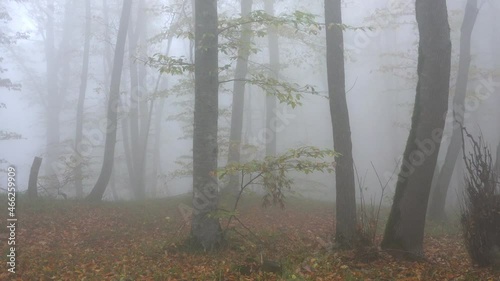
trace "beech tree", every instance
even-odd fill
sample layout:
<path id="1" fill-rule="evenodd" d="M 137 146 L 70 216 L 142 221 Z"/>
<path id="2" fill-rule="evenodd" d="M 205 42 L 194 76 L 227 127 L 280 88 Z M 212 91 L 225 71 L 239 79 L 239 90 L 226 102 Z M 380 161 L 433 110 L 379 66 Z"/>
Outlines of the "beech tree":
<path id="1" fill-rule="evenodd" d="M 331 119 L 332 123 L 334 146 L 334 150 L 341 155 L 336 157 L 336 170 L 335 174 L 336 180 L 336 240 L 339 245 L 343 247 L 349 247 L 355 234 L 356 228 L 356 208 L 355 187 L 353 163 L 351 135 L 348 110 L 346 97 L 344 59 L 344 46 L 341 4 L 341 0 L 325 0 L 326 46 L 327 44 L 327 64 L 328 86 Z"/>
<path id="2" fill-rule="evenodd" d="M 245 80 L 248 73 L 248 60 L 250 53 L 250 47 L 252 35 L 251 28 L 251 23 L 243 25 L 240 37 L 240 46 L 238 50 L 238 56 L 235 69 L 235 80 L 233 86 L 233 96 L 231 120 L 230 134 L 228 156 L 228 164 L 240 162 L 241 145 L 243 122 L 244 97 L 246 84 Z M 241 16 L 245 17 L 249 15 L 252 9 L 252 0 L 241 0 Z M 232 190 L 238 190 L 239 184 L 239 179 L 238 175 L 232 175 L 227 186 Z"/>
<path id="3" fill-rule="evenodd" d="M 128 36 L 130 85 L 130 111 L 127 119 L 128 123 L 124 120 L 122 126 L 128 126 L 129 131 L 124 129 L 124 135 L 125 153 L 131 185 L 134 194 L 137 199 L 144 199 L 146 195 L 145 182 L 147 148 L 149 135 L 152 111 L 149 109 L 153 104 L 153 100 L 151 100 L 151 106 L 148 108 L 148 100 L 146 97 L 147 76 L 145 64 L 137 62 L 137 57 L 144 59 L 147 57 L 145 47 L 148 17 L 146 11 L 147 7 L 145 1 L 142 0 L 137 3 L 137 14 L 134 21 L 131 16 L 131 22 L 135 28 L 128 28 Z"/>
<path id="4" fill-rule="evenodd" d="M 418 79 L 411 127 L 403 157 L 402 165 L 398 177 L 394 199 L 381 246 L 393 253 L 400 253 L 407 257 L 414 258 L 423 257 L 423 239 L 427 206 L 431 185 L 441 141 L 448 104 L 451 61 L 451 45 L 446 0 L 416 0 L 416 19 L 418 24 L 419 36 Z"/>
<path id="5" fill-rule="evenodd" d="M 193 145 L 193 192 L 192 203 L 194 208 L 193 213 L 191 233 L 194 242 L 205 250 L 212 250 L 218 247 L 222 239 L 222 233 L 219 219 L 209 215 L 216 210 L 218 202 L 218 183 L 216 175 L 217 168 L 218 146 L 217 142 L 218 126 L 218 90 L 219 86 L 218 71 L 218 23 L 217 0 L 195 0 L 195 99 Z"/>
<path id="6" fill-rule="evenodd" d="M 447 194 L 457 159 L 461 151 L 462 144 L 461 127 L 455 121 L 464 123 L 465 104 L 471 59 L 471 48 L 472 32 L 474 28 L 478 12 L 478 0 L 468 0 L 466 5 L 464 17 L 461 30 L 460 47 L 460 54 L 455 94 L 453 101 L 453 114 L 454 120 L 451 141 L 448 147 L 444 163 L 438 175 L 434 190 L 429 203 L 429 218 L 436 220 L 442 220 L 445 216 L 445 206 Z"/>
<path id="7" fill-rule="evenodd" d="M 117 127 L 118 119 L 118 107 L 120 90 L 120 86 L 123 64 L 127 32 L 132 4 L 132 0 L 124 0 L 123 4 L 118 33 L 114 56 L 112 75 L 110 83 L 110 88 L 107 111 L 107 115 L 106 138 L 105 143 L 103 163 L 100 174 L 94 187 L 86 199 L 93 201 L 101 201 L 110 179 L 113 168 L 114 160 L 114 154 L 116 142 Z"/>
<path id="8" fill-rule="evenodd" d="M 85 97 L 87 88 L 88 77 L 89 61 L 90 49 L 91 27 L 91 5 L 90 0 L 85 0 L 85 35 L 84 50 L 81 76 L 80 81 L 79 95 L 78 99 L 77 108 L 76 124 L 75 145 L 75 151 L 78 151 L 78 145 L 82 142 L 83 138 L 83 130 L 84 108 Z M 82 184 L 83 180 L 82 169 L 82 164 L 80 160 L 75 167 L 75 181 L 76 197 L 83 197 L 83 188 Z"/>

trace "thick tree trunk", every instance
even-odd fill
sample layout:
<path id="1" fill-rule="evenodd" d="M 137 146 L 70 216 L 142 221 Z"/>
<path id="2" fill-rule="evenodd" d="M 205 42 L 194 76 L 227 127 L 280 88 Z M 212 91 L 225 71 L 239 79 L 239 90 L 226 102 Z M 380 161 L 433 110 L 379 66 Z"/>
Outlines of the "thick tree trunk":
<path id="1" fill-rule="evenodd" d="M 35 157 L 33 163 L 31 167 L 29 178 L 28 189 L 27 193 L 29 199 L 33 199 L 37 198 L 38 194 L 37 189 L 38 185 L 37 183 L 39 171 L 42 162 L 42 158 L 38 157 Z"/>
<path id="2" fill-rule="evenodd" d="M 195 0 L 195 102 L 193 148 L 193 195 L 192 202 L 194 210 L 192 221 L 191 235 L 195 242 L 207 251 L 213 250 L 220 245 L 222 238 L 220 223 L 218 218 L 210 217 L 210 212 L 215 211 L 218 203 L 218 186 L 216 174 L 217 167 L 218 147 L 217 140 L 218 118 L 218 25 L 217 0 Z"/>
<path id="3" fill-rule="evenodd" d="M 276 120 L 277 122 L 276 115 L 277 103 L 275 95 L 268 95 L 266 98 L 266 156 L 272 156 L 276 155 Z M 270 78 L 279 79 L 280 62 L 279 41 L 278 34 L 275 27 L 269 25 L 268 30 L 268 43 L 269 51 L 270 73 Z M 274 0 L 264 0 L 264 6 L 265 12 L 270 15 L 274 15 Z"/>
<path id="4" fill-rule="evenodd" d="M 356 209 L 355 188 L 353 164 L 352 147 L 349 116 L 346 98 L 345 82 L 343 30 L 341 26 L 342 22 L 341 0 L 325 0 L 326 39 L 327 41 L 327 69 L 331 119 L 332 123 L 334 146 L 334 150 L 342 155 L 336 158 L 336 241 L 342 247 L 350 247 L 351 242 L 354 237 L 356 228 Z"/>
<path id="5" fill-rule="evenodd" d="M 453 102 L 453 115 L 455 120 L 463 124 L 465 111 L 465 99 L 467 91 L 468 78 L 471 61 L 471 41 L 472 33 L 476 20 L 478 12 L 478 5 L 477 0 L 468 0 L 466 5 L 464 18 L 461 29 L 460 50 L 460 54 L 455 94 Z M 461 152 L 462 144 L 462 139 L 460 125 L 454 121 L 450 145 L 449 145 L 443 166 L 437 178 L 437 182 L 429 203 L 429 218 L 433 220 L 443 220 L 445 217 L 445 207 L 447 194 L 457 158 Z"/>
<path id="6" fill-rule="evenodd" d="M 416 17 L 420 35 L 418 69 L 418 82 L 411 128 L 403 158 L 402 166 L 399 175 L 392 207 L 385 231 L 381 247 L 396 254 L 412 258 L 423 257 L 423 239 L 427 206 L 433 175 L 435 168 L 443 131 L 448 104 L 451 53 L 450 30 L 448 20 L 446 0 L 416 0 Z"/>
<path id="7" fill-rule="evenodd" d="M 87 199 L 93 201 L 101 201 L 109 181 L 113 167 L 115 146 L 116 142 L 118 105 L 119 101 L 120 84 L 123 64 L 126 38 L 132 4 L 132 0 L 124 0 L 118 33 L 115 51 L 113 66 L 108 104 L 107 115 L 106 139 L 105 143 L 103 164 L 100 174 L 96 183 L 90 194 L 88 195 Z"/>
<path id="8" fill-rule="evenodd" d="M 248 60 L 250 53 L 250 47 L 252 35 L 250 24 L 247 24 L 242 27 L 240 38 L 240 45 L 238 51 L 238 58 L 236 63 L 235 76 L 235 81 L 233 85 L 233 96 L 231 120 L 230 134 L 228 160 L 228 164 L 240 162 L 241 145 L 243 121 L 244 101 L 245 90 L 246 82 L 244 81 L 248 72 Z M 241 16 L 246 17 L 251 13 L 253 0 L 241 0 Z M 227 189 L 236 192 L 239 190 L 240 182 L 240 177 L 237 175 L 231 175 Z"/>
<path id="9" fill-rule="evenodd" d="M 80 83 L 79 96 L 77 106 L 76 126 L 75 145 L 75 153 L 79 153 L 79 146 L 83 139 L 83 131 L 84 107 L 85 97 L 87 86 L 88 77 L 89 59 L 91 23 L 91 7 L 90 0 L 85 0 L 86 19 L 85 28 L 85 36 L 84 49 L 82 69 Z M 83 162 L 79 160 L 75 168 L 75 184 L 76 196 L 79 198 L 83 197 L 83 188 L 82 184 L 83 180 L 82 167 Z M 76 159 L 82 159 L 81 154 Z"/>

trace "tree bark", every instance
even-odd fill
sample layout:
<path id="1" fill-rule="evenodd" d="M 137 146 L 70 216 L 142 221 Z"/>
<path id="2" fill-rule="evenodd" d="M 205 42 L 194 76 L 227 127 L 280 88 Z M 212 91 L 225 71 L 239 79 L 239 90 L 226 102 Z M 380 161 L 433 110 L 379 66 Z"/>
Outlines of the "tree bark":
<path id="1" fill-rule="evenodd" d="M 339 246 L 349 248 L 356 230 L 356 209 L 355 188 L 353 164 L 352 147 L 349 116 L 346 98 L 345 81 L 344 50 L 343 31 L 341 26 L 342 22 L 341 0 L 325 0 L 325 10 L 327 50 L 327 69 L 330 106 L 334 145 L 334 150 L 341 154 L 336 159 L 336 240 Z"/>
<path id="2" fill-rule="evenodd" d="M 276 155 L 276 139 L 277 135 L 275 130 L 276 126 L 276 115 L 277 103 L 275 95 L 267 95 L 266 98 L 266 156 L 272 156 Z M 279 41 L 278 34 L 275 27 L 269 25 L 268 30 L 268 43 L 269 51 L 270 73 L 270 78 L 279 79 L 280 62 Z M 264 6 L 265 12 L 270 15 L 274 15 L 274 0 L 264 0 Z"/>
<path id="3" fill-rule="evenodd" d="M 107 119 L 106 136 L 103 163 L 99 177 L 94 187 L 88 196 L 87 199 L 91 201 L 101 201 L 109 181 L 113 167 L 115 146 L 116 142 L 118 105 L 119 101 L 120 84 L 123 64 L 126 38 L 132 4 L 132 0 L 124 0 L 123 5 L 115 50 L 112 75 L 110 85 L 110 89 L 107 112 Z"/>
<path id="4" fill-rule="evenodd" d="M 193 148 L 193 195 L 192 202 L 194 210 L 192 221 L 191 235 L 196 244 L 200 245 L 206 252 L 218 248 L 222 239 L 221 227 L 218 218 L 210 217 L 210 212 L 216 210 L 218 202 L 218 186 L 216 174 L 217 167 L 218 147 L 217 140 L 218 118 L 218 25 L 217 0 L 195 0 L 195 102 Z"/>
<path id="5" fill-rule="evenodd" d="M 91 30 L 91 7 L 90 0 L 85 0 L 85 10 L 86 14 L 85 25 L 85 35 L 84 50 L 80 85 L 78 102 L 77 105 L 76 128 L 75 143 L 75 153 L 79 154 L 79 146 L 82 142 L 83 138 L 83 133 L 84 105 L 88 79 L 89 57 Z M 83 188 L 82 181 L 83 183 L 82 164 L 82 156 L 78 154 L 77 158 L 79 160 L 75 168 L 75 184 L 76 196 L 79 198 L 83 197 Z"/>
<path id="6" fill-rule="evenodd" d="M 238 52 L 238 58 L 236 63 L 235 76 L 235 81 L 233 85 L 233 96 L 231 120 L 228 159 L 228 164 L 240 162 L 241 145 L 243 121 L 244 102 L 245 88 L 246 84 L 244 80 L 246 78 L 248 71 L 248 60 L 250 52 L 252 33 L 250 24 L 245 24 L 242 27 Z M 241 0 L 241 17 L 246 17 L 251 13 L 253 0 Z M 232 191 L 238 192 L 241 178 L 238 175 L 231 175 L 227 188 Z"/>
<path id="7" fill-rule="evenodd" d="M 31 167 L 29 178 L 28 189 L 27 194 L 28 192 L 28 197 L 29 199 L 33 199 L 37 198 L 38 194 L 37 189 L 38 186 L 37 183 L 39 171 L 42 162 L 42 158 L 38 157 L 35 157 L 33 163 Z"/>
<path id="8" fill-rule="evenodd" d="M 461 152 L 462 144 L 462 139 L 460 125 L 456 121 L 464 124 L 465 104 L 465 100 L 467 89 L 468 79 L 471 61 L 471 41 L 472 33 L 476 20 L 478 12 L 478 0 L 468 0 L 466 5 L 464 18 L 461 29 L 460 50 L 460 54 L 457 78 L 455 94 L 453 102 L 453 112 L 454 120 L 450 145 L 448 147 L 447 152 L 443 166 L 439 175 L 429 203 L 429 218 L 436 221 L 445 219 L 445 209 L 446 199 L 450 183 L 458 156 Z"/>
<path id="9" fill-rule="evenodd" d="M 448 103 L 450 75 L 451 47 L 446 0 L 416 0 L 416 17 L 420 34 L 418 66 L 418 79 L 412 123 L 397 184 L 393 203 L 382 242 L 382 248 L 409 258 L 423 258 L 423 239 L 427 206 L 431 185 L 443 132 Z"/>

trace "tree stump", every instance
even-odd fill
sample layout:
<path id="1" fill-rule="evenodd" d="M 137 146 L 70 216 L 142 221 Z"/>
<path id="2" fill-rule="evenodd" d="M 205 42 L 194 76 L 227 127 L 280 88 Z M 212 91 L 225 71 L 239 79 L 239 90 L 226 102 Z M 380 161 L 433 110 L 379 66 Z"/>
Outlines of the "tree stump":
<path id="1" fill-rule="evenodd" d="M 29 199 L 33 199 L 37 198 L 38 193 L 37 192 L 37 183 L 39 171 L 42 162 L 42 158 L 38 157 L 35 157 L 30 171 L 28 189 L 28 197 Z"/>

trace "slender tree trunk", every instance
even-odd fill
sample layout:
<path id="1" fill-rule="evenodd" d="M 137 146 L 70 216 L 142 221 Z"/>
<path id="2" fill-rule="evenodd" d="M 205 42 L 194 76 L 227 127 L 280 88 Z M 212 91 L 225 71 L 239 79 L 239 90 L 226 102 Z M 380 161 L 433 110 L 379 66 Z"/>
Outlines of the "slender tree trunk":
<path id="1" fill-rule="evenodd" d="M 125 151 L 125 155 L 130 155 L 128 158 L 130 168 L 129 170 L 129 174 L 132 191 L 136 192 L 139 184 L 138 180 L 136 167 L 139 150 L 139 108 L 138 104 L 139 92 L 137 68 L 134 62 L 135 52 L 137 44 L 137 38 L 132 27 L 129 27 L 128 34 L 129 37 L 128 42 L 129 56 L 128 60 L 129 64 L 130 84 L 130 97 L 129 95 L 130 105 L 128 118 L 129 124 L 128 123 L 129 128 L 122 131 L 130 133 L 125 136 L 124 134 L 124 141 L 127 141 L 126 138 L 130 139 L 128 148 L 130 149 Z M 133 22 L 132 17 L 130 21 L 131 25 Z"/>
<path id="2" fill-rule="evenodd" d="M 330 108 L 334 145 L 334 150 L 342 155 L 336 158 L 336 241 L 342 247 L 350 247 L 356 231 L 356 209 L 355 188 L 353 164 L 352 147 L 350 126 L 345 87 L 344 50 L 344 46 L 343 31 L 341 26 L 342 22 L 341 0 L 325 0 L 326 39 L 327 41 L 327 67 Z"/>
<path id="3" fill-rule="evenodd" d="M 29 199 L 33 199 L 37 198 L 38 194 L 37 189 L 38 185 L 37 183 L 39 171 L 42 162 L 42 158 L 38 157 L 35 157 L 32 165 L 31 168 L 29 177 L 28 190 L 27 194 Z"/>
<path id="4" fill-rule="evenodd" d="M 469 72 L 471 61 L 471 41 L 472 33 L 476 20 L 478 12 L 478 4 L 477 0 L 468 0 L 466 5 L 464 18 L 461 29 L 460 50 L 460 54 L 457 78 L 455 94 L 453 102 L 453 115 L 455 120 L 463 124 L 465 111 L 465 97 L 466 97 Z M 459 124 L 454 121 L 450 145 L 448 147 L 445 161 L 437 179 L 437 182 L 429 203 L 429 218 L 433 220 L 441 220 L 445 219 L 445 209 L 446 199 L 450 183 L 458 156 L 461 153 L 462 143 L 461 129 Z"/>
<path id="5" fill-rule="evenodd" d="M 191 233 L 195 243 L 209 251 L 218 247 L 222 239 L 221 227 L 218 218 L 210 217 L 210 212 L 215 211 L 218 203 L 218 186 L 216 174 L 217 167 L 218 147 L 217 140 L 218 118 L 218 25 L 217 0 L 195 0 L 195 102 L 193 148 L 193 196 L 192 201 L 194 210 L 193 215 Z"/>
<path id="6" fill-rule="evenodd" d="M 162 124 L 163 112 L 164 114 L 165 97 L 160 97 L 160 101 L 156 104 L 155 111 L 155 130 L 155 136 L 153 150 L 153 160 L 151 185 L 150 192 L 151 196 L 155 197 L 157 193 L 158 189 L 158 181 L 159 171 L 161 171 L 161 146 Z M 158 93 L 159 89 L 166 90 L 168 89 L 168 79 L 162 76 L 161 72 L 158 76 L 154 92 L 156 97 Z M 167 46 L 165 54 L 167 56 L 169 55 L 173 39 L 173 35 L 169 35 L 167 41 Z"/>
<path id="7" fill-rule="evenodd" d="M 115 146 L 116 142 L 118 105 L 119 101 L 120 84 L 123 65 L 126 38 L 132 4 L 132 0 L 124 0 L 118 33 L 114 57 L 113 67 L 108 104 L 107 115 L 106 139 L 105 143 L 103 164 L 100 174 L 96 183 L 90 194 L 88 195 L 87 199 L 93 201 L 101 201 L 109 181 L 113 167 Z"/>
<path id="8" fill-rule="evenodd" d="M 112 69 L 112 53 L 111 42 L 110 31 L 109 10 L 109 6 L 108 8 L 107 0 L 103 0 L 102 5 L 103 9 L 102 9 L 104 24 L 105 25 L 104 30 L 104 44 L 103 63 L 105 71 L 106 74 L 111 73 Z M 106 75 L 105 80 L 106 81 L 105 86 L 109 88 L 109 75 Z"/>
<path id="9" fill-rule="evenodd" d="M 131 18 L 131 23 L 135 22 L 135 28 L 129 28 L 129 65 L 131 86 L 129 123 L 130 125 L 130 151 L 124 152 L 131 155 L 132 173 L 130 177 L 133 189 L 136 199 L 141 199 L 145 198 L 145 185 L 144 180 L 146 152 L 141 150 L 145 146 L 144 142 L 147 138 L 146 134 L 150 133 L 146 129 L 148 113 L 147 108 L 147 101 L 144 100 L 145 84 L 145 71 L 141 64 L 136 64 L 136 59 L 139 42 L 139 39 L 143 40 L 145 31 L 146 24 L 145 3 L 141 0 L 137 9 L 137 15 L 135 21 Z"/>
<path id="10" fill-rule="evenodd" d="M 253 129 L 253 123 L 252 108 L 254 95 L 253 97 L 252 92 L 252 87 L 248 87 L 248 89 L 246 95 L 245 103 L 244 116 L 243 120 L 245 121 L 245 130 L 243 134 L 244 143 L 250 143 L 251 141 L 252 136 L 254 136 Z M 250 161 L 248 153 L 245 153 L 244 156 L 247 156 L 241 160 L 243 161 Z M 242 157 L 240 152 L 240 158 Z"/>
<path id="11" fill-rule="evenodd" d="M 46 120 L 46 161 L 45 170 L 46 176 L 51 177 L 55 176 L 55 171 L 51 165 L 57 157 L 56 148 L 59 143 L 59 111 L 58 78 L 55 41 L 54 12 L 55 9 L 53 0 L 49 0 L 47 4 L 47 16 L 45 42 L 46 70 L 47 97 Z M 57 182 L 53 179 L 48 181 L 50 186 Z"/>
<path id="12" fill-rule="evenodd" d="M 276 120 L 277 122 L 276 115 L 277 103 L 275 95 L 268 95 L 266 99 L 266 156 L 272 156 L 276 155 Z M 270 73 L 270 77 L 275 79 L 279 79 L 280 61 L 279 43 L 279 39 L 278 34 L 275 27 L 269 25 L 268 30 L 268 43 L 269 51 Z M 265 12 L 270 15 L 274 15 L 274 0 L 264 0 L 264 6 Z"/>
<path id="13" fill-rule="evenodd" d="M 119 197 L 116 188 L 116 180 L 115 171 L 112 171 L 110 179 L 110 188 L 113 200 L 116 201 L 118 201 Z"/>
<path id="14" fill-rule="evenodd" d="M 83 138 L 83 132 L 84 104 L 88 78 L 89 59 L 91 23 L 91 7 L 90 0 L 85 0 L 86 19 L 85 24 L 85 35 L 84 50 L 79 95 L 77 106 L 76 128 L 75 143 L 75 153 L 79 153 L 79 146 L 82 142 Z M 80 155 L 76 158 L 80 159 L 77 164 L 75 168 L 75 182 L 76 196 L 79 198 L 83 197 L 83 188 L 82 184 L 83 180 L 82 169 L 82 156 Z"/>
<path id="15" fill-rule="evenodd" d="M 74 2 L 71 0 L 66 0 L 64 6 L 64 16 L 62 37 L 58 48 L 56 48 L 55 37 L 55 23 L 54 19 L 55 15 L 55 4 L 53 0 L 49 0 L 47 4 L 47 16 L 45 48 L 47 77 L 47 99 L 46 130 L 47 149 L 45 165 L 45 172 L 49 179 L 48 186 L 59 189 L 60 185 L 57 176 L 64 174 L 63 168 L 57 166 L 57 160 L 59 155 L 60 135 L 60 116 L 64 99 L 69 83 L 70 61 L 69 50 L 72 18 L 71 15 Z M 60 73 L 62 76 L 60 80 Z"/>
<path id="16" fill-rule="evenodd" d="M 250 24 L 247 24 L 242 27 L 240 38 L 240 45 L 238 51 L 238 58 L 236 63 L 235 76 L 235 81 L 233 85 L 233 96 L 231 121 L 228 160 L 228 164 L 240 162 L 241 142 L 242 136 L 243 118 L 244 104 L 245 88 L 246 84 L 245 80 L 248 72 L 248 60 L 250 53 L 250 47 L 252 35 Z M 246 17 L 251 13 L 253 0 L 241 0 L 241 16 Z M 227 189 L 237 192 L 239 189 L 240 177 L 237 175 L 231 175 Z"/>
<path id="17" fill-rule="evenodd" d="M 416 0 L 416 17 L 420 34 L 418 66 L 418 82 L 411 128 L 403 158 L 401 169 L 399 174 L 393 203 L 382 242 L 382 248 L 409 258 L 418 258 L 423 257 L 423 240 L 427 205 L 443 131 L 448 104 L 451 53 L 450 30 L 448 20 L 446 0 Z"/>
<path id="18" fill-rule="evenodd" d="M 132 162 L 132 156 L 130 152 L 131 151 L 130 144 L 129 123 L 127 123 L 127 119 L 123 118 L 121 120 L 121 126 L 123 149 L 125 158 L 125 162 L 127 169 L 129 180 L 129 187 L 132 192 L 134 189 L 135 182 L 134 177 L 135 172 L 134 171 L 134 166 Z"/>
<path id="19" fill-rule="evenodd" d="M 495 173 L 496 171 L 497 177 L 500 177 L 500 141 L 496 149 L 496 156 L 494 169 Z"/>
<path id="20" fill-rule="evenodd" d="M 152 175 L 150 192 L 151 196 L 155 197 L 158 193 L 158 179 L 161 169 L 162 171 L 161 162 L 161 147 L 162 125 L 162 121 L 164 109 L 165 101 L 163 97 L 156 105 L 155 110 L 155 123 L 154 127 L 155 136 L 153 150 L 153 160 Z"/>

